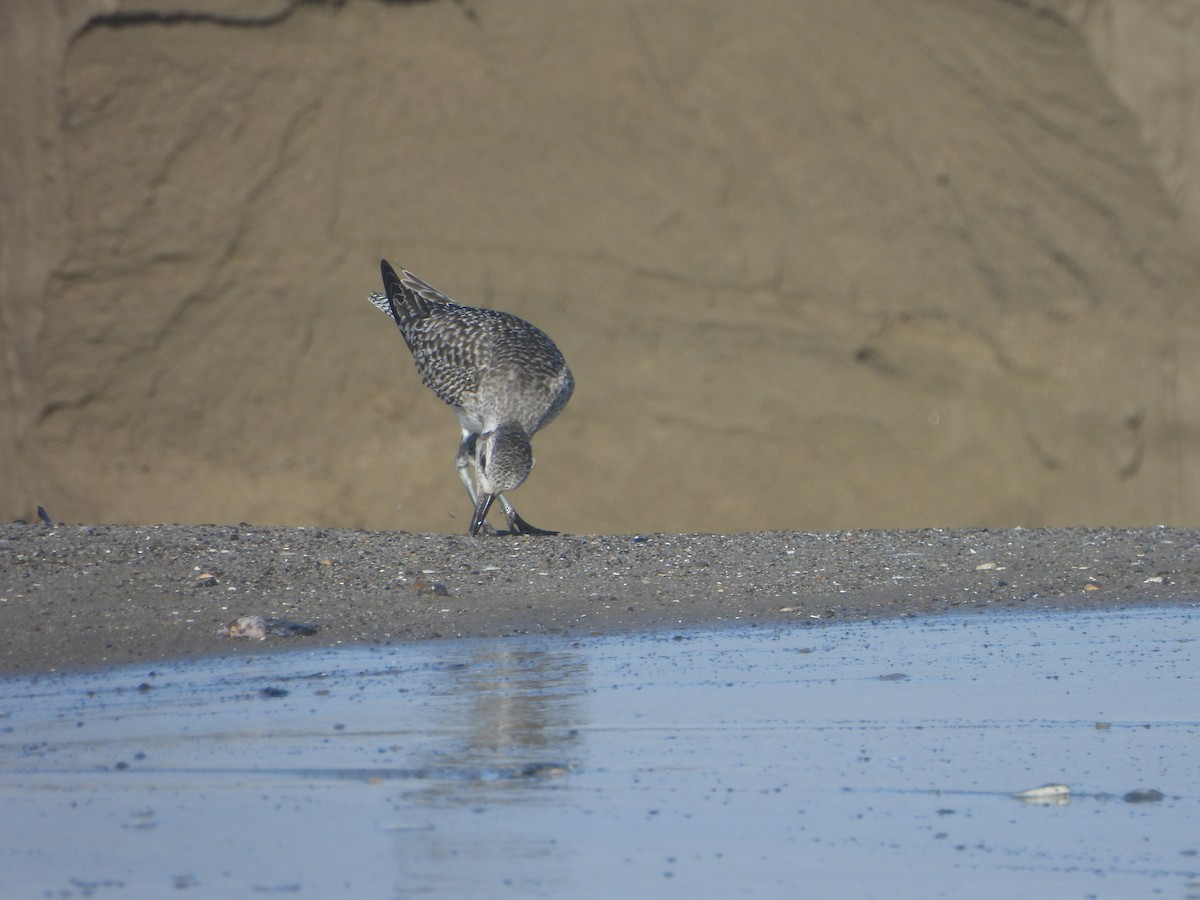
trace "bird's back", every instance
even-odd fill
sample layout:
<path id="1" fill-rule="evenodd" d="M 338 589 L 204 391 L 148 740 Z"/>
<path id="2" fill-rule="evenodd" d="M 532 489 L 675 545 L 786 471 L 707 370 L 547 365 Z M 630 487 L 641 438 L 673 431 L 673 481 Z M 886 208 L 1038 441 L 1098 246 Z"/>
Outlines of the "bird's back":
<path id="1" fill-rule="evenodd" d="M 400 277 L 385 263 L 383 267 L 386 295 L 372 294 L 370 300 L 395 320 L 413 356 L 422 382 L 444 401 L 478 423 L 519 422 L 529 435 L 550 422 L 560 412 L 572 393 L 574 381 L 561 353 L 544 331 L 506 312 L 460 305 L 407 270 Z"/>

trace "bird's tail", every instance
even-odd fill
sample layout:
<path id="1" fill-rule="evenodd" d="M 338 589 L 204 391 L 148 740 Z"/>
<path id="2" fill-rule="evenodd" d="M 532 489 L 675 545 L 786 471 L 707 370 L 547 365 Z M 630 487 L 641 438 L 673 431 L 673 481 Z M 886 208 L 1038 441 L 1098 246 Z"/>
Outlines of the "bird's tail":
<path id="1" fill-rule="evenodd" d="M 368 295 L 368 300 L 379 309 L 394 319 L 396 318 L 392 305 L 387 296 L 376 292 L 373 292 Z"/>

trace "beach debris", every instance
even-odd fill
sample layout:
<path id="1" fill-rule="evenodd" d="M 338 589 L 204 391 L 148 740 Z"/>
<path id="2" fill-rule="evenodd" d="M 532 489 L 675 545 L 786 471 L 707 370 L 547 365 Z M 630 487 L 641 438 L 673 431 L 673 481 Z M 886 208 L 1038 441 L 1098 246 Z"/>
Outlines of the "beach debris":
<path id="1" fill-rule="evenodd" d="M 525 765 L 518 771 L 521 778 L 561 778 L 568 774 L 570 767 L 566 762 L 553 761 L 555 762 L 532 762 Z"/>
<path id="2" fill-rule="evenodd" d="M 1151 576 L 1146 578 L 1143 583 L 1146 584 L 1164 584 L 1165 580 L 1164 576 Z"/>
<path id="3" fill-rule="evenodd" d="M 1065 805 L 1069 803 L 1071 798 L 1071 789 L 1067 784 L 1050 783 L 1041 786 L 1021 791 L 1013 794 L 1014 798 L 1026 803 L 1041 805 Z"/>
<path id="4" fill-rule="evenodd" d="M 997 564 L 994 562 L 985 562 L 975 566 L 975 570 L 978 571 L 992 570 L 997 569 Z"/>
<path id="5" fill-rule="evenodd" d="M 218 579 L 215 573 L 209 572 L 201 572 L 195 576 L 195 584 L 199 587 L 212 587 L 218 585 Z"/>
<path id="6" fill-rule="evenodd" d="M 1089 582 L 1084 587 L 1084 591 L 1098 591 L 1101 589 L 1099 585 Z"/>
<path id="7" fill-rule="evenodd" d="M 410 588 L 415 591 L 420 595 L 450 596 L 448 588 L 440 581 L 419 579 L 410 583 Z"/>
<path id="8" fill-rule="evenodd" d="M 1166 797 L 1163 793 L 1155 789 L 1136 789 L 1126 793 L 1123 797 L 1123 800 L 1128 803 L 1143 803 L 1160 802 Z"/>
<path id="9" fill-rule="evenodd" d="M 241 617 L 230 622 L 217 633 L 224 637 L 264 640 L 268 637 L 282 637 L 311 636 L 319 630 L 313 625 L 276 618 L 253 615 Z"/>
<path id="10" fill-rule="evenodd" d="M 158 825 L 155 809 L 150 808 L 134 811 L 129 814 L 130 821 L 121 825 L 123 829 L 138 831 L 147 831 L 155 829 Z"/>

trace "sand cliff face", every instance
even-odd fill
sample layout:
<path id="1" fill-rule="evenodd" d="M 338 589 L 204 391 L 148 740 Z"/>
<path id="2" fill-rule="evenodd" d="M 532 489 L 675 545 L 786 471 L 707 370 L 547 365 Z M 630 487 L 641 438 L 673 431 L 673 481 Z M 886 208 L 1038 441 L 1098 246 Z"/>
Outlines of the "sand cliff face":
<path id="1" fill-rule="evenodd" d="M 1084 37 L 1097 64 L 1121 102 L 1133 112 L 1141 138 L 1175 208 L 1177 208 L 1193 236 L 1200 235 L 1200 90 L 1196 90 L 1200 80 L 1200 6 L 1191 0 L 1162 0 L 1153 4 L 1126 0 L 1038 0 L 1036 5 L 1059 14 L 1076 25 Z"/>
<path id="2" fill-rule="evenodd" d="M 510 309 L 549 331 L 566 355 L 579 384 L 568 410 L 534 443 L 540 464 L 515 499 L 534 523 L 579 532 L 997 524 L 1178 523 L 1200 516 L 1200 318 L 1188 164 L 1171 169 L 1141 139 L 1157 111 L 1131 113 L 1114 96 L 1071 18 L 1093 36 L 1105 4 L 1060 4 L 1061 17 L 994 0 L 732 4 L 456 3 L 164 3 L 80 3 L 66 20 L 51 4 L 6 4 L 0 15 L 6 94 L 1 98 L 0 295 L 3 354 L 2 517 L 29 516 L 37 502 L 65 521 L 244 521 L 460 531 L 469 513 L 451 463 L 458 434 L 453 415 L 420 385 L 399 335 L 365 300 L 384 255 L 465 302 Z"/>

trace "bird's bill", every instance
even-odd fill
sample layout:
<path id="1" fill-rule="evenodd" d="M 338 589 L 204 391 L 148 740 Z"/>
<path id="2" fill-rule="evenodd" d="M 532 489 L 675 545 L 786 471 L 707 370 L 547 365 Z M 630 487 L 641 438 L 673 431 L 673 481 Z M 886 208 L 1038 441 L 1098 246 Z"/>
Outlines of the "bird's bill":
<path id="1" fill-rule="evenodd" d="M 482 527 L 489 511 L 497 495 L 494 493 L 480 493 L 471 522 L 469 534 L 474 537 Z"/>

